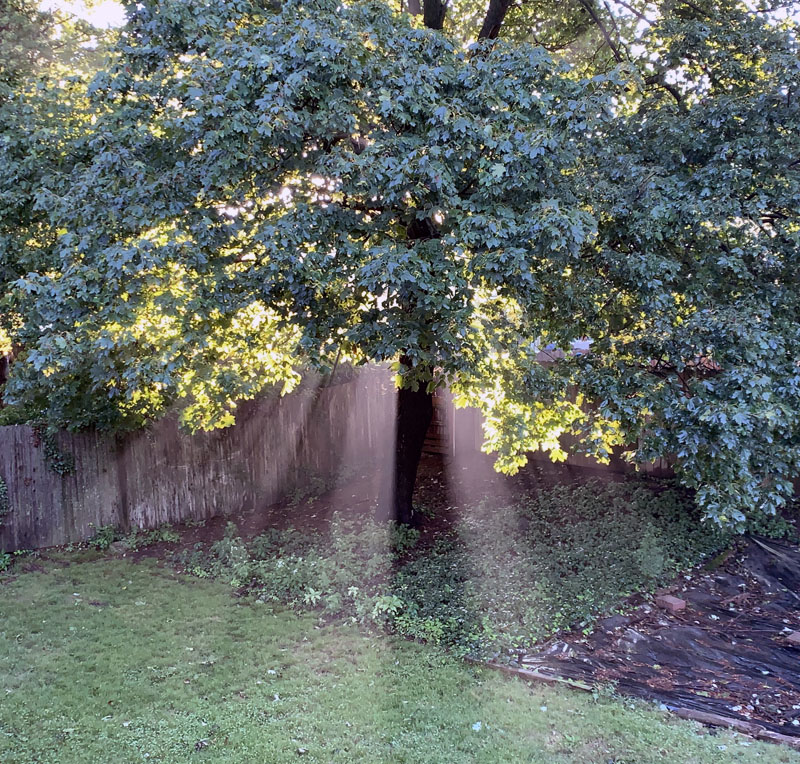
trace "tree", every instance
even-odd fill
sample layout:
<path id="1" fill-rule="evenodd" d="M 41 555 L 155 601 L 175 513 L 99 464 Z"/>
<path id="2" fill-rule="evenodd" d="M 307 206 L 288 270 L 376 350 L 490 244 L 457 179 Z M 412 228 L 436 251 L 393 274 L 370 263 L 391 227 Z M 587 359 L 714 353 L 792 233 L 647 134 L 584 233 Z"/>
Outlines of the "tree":
<path id="1" fill-rule="evenodd" d="M 514 470 L 538 447 L 563 457 L 559 438 L 567 432 L 602 459 L 616 443 L 639 442 L 638 459 L 669 451 L 710 516 L 738 521 L 751 509 L 772 511 L 789 496 L 800 453 L 797 257 L 800 203 L 796 24 L 735 2 L 604 6 L 580 2 L 547 18 L 518 17 L 504 0 L 491 0 L 480 26 L 485 40 L 465 46 L 477 17 L 466 6 L 465 23 L 453 30 L 445 3 L 424 2 L 422 19 L 382 3 L 288 2 L 278 9 L 260 1 L 144 2 L 133 5 L 112 66 L 96 75 L 90 89 L 92 119 L 68 145 L 85 159 L 72 165 L 58 195 L 39 188 L 53 240 L 35 247 L 34 257 L 51 265 L 30 270 L 13 291 L 16 339 L 27 348 L 15 365 L 8 393 L 59 426 L 134 427 L 177 401 L 190 429 L 230 424 L 236 403 L 274 384 L 291 390 L 302 364 L 328 372 L 337 362 L 393 361 L 399 378 L 398 469 L 390 510 L 399 521 L 411 520 L 411 491 L 434 388 L 448 383 L 460 403 L 479 406 L 486 418 L 486 449 L 497 452 L 499 469 Z M 583 335 L 593 338 L 592 353 L 543 366 L 536 356 L 548 343 L 564 349 Z M 509 40 L 495 39 L 505 22 L 513 32 Z"/>

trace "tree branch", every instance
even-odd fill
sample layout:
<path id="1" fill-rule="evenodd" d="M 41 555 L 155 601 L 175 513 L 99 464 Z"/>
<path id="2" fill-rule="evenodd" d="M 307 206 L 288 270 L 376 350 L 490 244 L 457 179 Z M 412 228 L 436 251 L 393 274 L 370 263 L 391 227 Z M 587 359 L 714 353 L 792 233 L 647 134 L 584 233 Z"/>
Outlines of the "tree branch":
<path id="1" fill-rule="evenodd" d="M 498 36 L 506 15 L 510 7 L 512 0 L 489 0 L 489 5 L 477 39 L 496 39 Z"/>
<path id="2" fill-rule="evenodd" d="M 642 13 L 635 8 L 630 4 L 621 0 L 614 0 L 617 4 L 623 7 L 633 14 L 638 20 L 646 22 L 650 26 L 652 26 L 652 22 Z"/>
<path id="3" fill-rule="evenodd" d="M 646 78 L 645 80 L 645 84 L 650 85 L 659 85 L 670 93 L 681 108 L 685 107 L 682 95 L 677 87 L 668 83 L 665 81 L 663 72 L 659 72 L 659 73 Z"/>
<path id="4" fill-rule="evenodd" d="M 689 0 L 683 0 L 683 4 L 687 6 L 693 10 L 702 18 L 709 18 L 709 14 L 701 8 Z"/>
<path id="5" fill-rule="evenodd" d="M 631 58 L 629 51 L 623 40 L 622 34 L 607 0 L 604 0 L 604 4 L 618 41 L 619 47 L 625 52 L 625 56 L 629 61 Z"/>
<path id="6" fill-rule="evenodd" d="M 614 42 L 606 26 L 595 10 L 593 3 L 589 0 L 579 0 L 580 3 L 588 13 L 601 32 L 613 54 L 615 60 L 619 63 L 623 62 L 624 58 L 620 52 L 618 45 Z"/>

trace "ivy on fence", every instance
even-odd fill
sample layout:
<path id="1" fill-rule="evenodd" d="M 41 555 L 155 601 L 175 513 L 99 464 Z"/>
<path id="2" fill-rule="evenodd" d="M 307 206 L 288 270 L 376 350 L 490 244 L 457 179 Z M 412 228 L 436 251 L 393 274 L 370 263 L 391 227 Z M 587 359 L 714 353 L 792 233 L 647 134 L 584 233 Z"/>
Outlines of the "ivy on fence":
<path id="1" fill-rule="evenodd" d="M 57 442 L 55 432 L 49 428 L 44 423 L 38 422 L 32 425 L 35 434 L 43 450 L 46 462 L 51 471 L 63 477 L 74 472 L 75 468 L 75 462 L 74 455 L 61 449 Z"/>
<path id="2" fill-rule="evenodd" d="M 4 519 L 10 509 L 10 505 L 7 485 L 2 477 L 0 477 L 0 525 L 2 525 Z"/>

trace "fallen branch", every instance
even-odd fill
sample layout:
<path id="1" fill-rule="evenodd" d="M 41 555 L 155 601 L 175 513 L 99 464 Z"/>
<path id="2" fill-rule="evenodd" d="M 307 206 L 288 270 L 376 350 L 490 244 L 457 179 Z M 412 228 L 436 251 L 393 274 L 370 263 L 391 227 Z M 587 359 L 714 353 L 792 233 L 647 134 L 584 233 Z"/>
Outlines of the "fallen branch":
<path id="1" fill-rule="evenodd" d="M 723 716 L 717 714 L 689 709 L 668 707 L 671 712 L 681 718 L 699 722 L 705 725 L 727 727 L 752 737 L 756 739 L 788 745 L 796 750 L 800 750 L 800 739 L 765 729 L 756 723 Z"/>
<path id="2" fill-rule="evenodd" d="M 800 750 L 800 738 L 794 737 L 769 730 L 754 722 L 723 716 L 718 714 L 679 707 L 667 706 L 668 711 L 681 718 L 697 722 L 709 726 L 730 728 L 740 733 L 759 740 L 786 745 L 796 750 Z M 584 682 L 568 679 L 551 674 L 546 674 L 537 669 L 532 670 L 513 667 L 492 662 L 481 664 L 512 676 L 516 676 L 527 681 L 540 682 L 552 685 L 561 684 L 585 691 L 592 692 L 594 687 Z M 483 662 L 472 659 L 467 659 L 469 663 L 480 664 Z"/>
<path id="3" fill-rule="evenodd" d="M 561 684 L 585 691 L 591 692 L 593 688 L 592 686 L 583 682 L 562 677 L 552 674 L 546 674 L 537 669 L 530 669 L 516 668 L 492 662 L 482 665 L 487 665 L 492 668 L 511 675 L 519 676 L 525 679 L 533 681 L 539 681 L 550 684 Z M 479 661 L 469 661 L 478 664 L 482 663 Z"/>

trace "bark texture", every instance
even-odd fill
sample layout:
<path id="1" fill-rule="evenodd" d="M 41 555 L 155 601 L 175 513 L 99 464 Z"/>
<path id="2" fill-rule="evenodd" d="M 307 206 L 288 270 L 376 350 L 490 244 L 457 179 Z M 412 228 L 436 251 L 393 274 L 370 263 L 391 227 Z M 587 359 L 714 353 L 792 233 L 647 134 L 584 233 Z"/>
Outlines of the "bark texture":
<path id="1" fill-rule="evenodd" d="M 424 0 L 424 6 L 423 19 L 426 27 L 439 30 L 443 28 L 447 7 L 447 0 Z"/>
<path id="2" fill-rule="evenodd" d="M 490 0 L 489 5 L 479 35 L 479 39 L 497 39 L 501 28 L 511 4 L 511 0 Z"/>
<path id="3" fill-rule="evenodd" d="M 413 494 L 419 465 L 427 432 L 433 417 L 433 396 L 425 388 L 423 384 L 417 390 L 405 389 L 398 390 L 396 417 L 395 461 L 392 479 L 380 502 L 379 515 L 382 519 L 404 524 L 414 524 Z"/>

